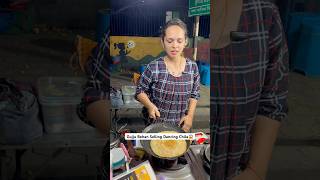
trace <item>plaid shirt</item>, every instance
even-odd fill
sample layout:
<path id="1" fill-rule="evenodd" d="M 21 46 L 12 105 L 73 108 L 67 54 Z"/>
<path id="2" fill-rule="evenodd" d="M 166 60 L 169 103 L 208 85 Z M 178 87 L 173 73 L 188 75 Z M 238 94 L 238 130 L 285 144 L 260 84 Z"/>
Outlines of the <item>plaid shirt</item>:
<path id="1" fill-rule="evenodd" d="M 104 37 L 97 47 L 93 49 L 92 54 L 89 58 L 85 67 L 86 72 L 87 76 L 87 82 L 84 89 L 84 95 L 81 102 L 78 106 L 78 114 L 81 120 L 90 125 L 93 126 L 91 122 L 87 120 L 86 115 L 86 109 L 89 104 L 96 101 L 105 99 L 109 99 L 110 81 L 110 73 L 108 69 L 108 65 L 111 60 L 109 48 L 109 30 L 104 36 Z"/>
<path id="2" fill-rule="evenodd" d="M 239 42 L 234 42 L 222 49 L 210 49 L 211 73 L 211 105 L 210 109 L 211 117 L 211 138 L 212 142 L 211 157 L 211 179 L 220 180 L 230 179 L 239 172 L 240 169 L 245 168 L 249 158 L 250 147 L 251 131 L 257 115 L 261 115 L 279 121 L 283 120 L 287 115 L 288 71 L 288 52 L 284 33 L 278 11 L 275 5 L 265 0 L 244 0 L 243 9 L 237 31 L 249 33 L 249 38 Z"/>
<path id="3" fill-rule="evenodd" d="M 160 113 L 160 121 L 164 121 L 173 123 L 178 124 L 180 120 L 186 113 L 188 109 L 189 99 L 191 98 L 198 99 L 200 96 L 199 92 L 200 86 L 200 76 L 198 70 L 197 64 L 187 58 L 185 68 L 180 77 L 176 77 L 171 75 L 168 71 L 165 64 L 163 57 L 160 57 L 147 65 L 146 70 L 142 74 L 140 78 L 139 83 L 137 87 L 136 95 L 137 95 L 143 92 L 147 94 L 150 100 L 158 109 Z"/>

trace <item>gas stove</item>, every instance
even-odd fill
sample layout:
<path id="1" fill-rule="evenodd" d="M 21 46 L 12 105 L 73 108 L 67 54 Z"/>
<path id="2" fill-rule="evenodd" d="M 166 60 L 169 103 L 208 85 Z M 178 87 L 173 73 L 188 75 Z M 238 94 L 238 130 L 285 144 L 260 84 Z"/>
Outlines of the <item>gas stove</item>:
<path id="1" fill-rule="evenodd" d="M 156 175 L 160 175 L 161 176 L 166 180 L 195 180 L 195 179 L 192 174 L 190 167 L 191 166 L 187 163 L 182 162 L 184 161 L 178 161 L 177 165 L 173 166 L 175 167 L 179 167 L 180 168 L 172 169 L 174 168 L 168 169 L 155 169 L 155 171 Z M 201 154 L 200 152 L 204 145 L 191 145 L 190 148 L 197 156 Z M 209 180 L 210 180 L 210 176 L 207 172 L 205 175 L 205 177 Z"/>
<path id="2" fill-rule="evenodd" d="M 168 171 L 174 171 L 179 170 L 184 168 L 187 163 L 187 161 L 184 156 L 177 158 L 178 159 L 168 160 L 167 159 L 165 160 L 161 159 L 150 156 L 149 160 L 152 166 L 155 171 L 163 172 Z"/>

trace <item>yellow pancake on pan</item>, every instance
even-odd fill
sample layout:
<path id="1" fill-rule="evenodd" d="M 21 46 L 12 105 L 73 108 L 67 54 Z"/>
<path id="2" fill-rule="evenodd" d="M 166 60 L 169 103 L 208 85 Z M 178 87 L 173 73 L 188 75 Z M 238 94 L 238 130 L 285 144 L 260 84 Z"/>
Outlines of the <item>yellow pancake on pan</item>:
<path id="1" fill-rule="evenodd" d="M 186 152 L 187 148 L 187 144 L 185 140 L 152 140 L 151 139 L 150 144 L 151 149 L 157 156 L 165 158 L 170 158 L 177 157 L 182 155 Z M 159 133 L 176 133 L 178 132 L 172 131 L 163 131 Z"/>

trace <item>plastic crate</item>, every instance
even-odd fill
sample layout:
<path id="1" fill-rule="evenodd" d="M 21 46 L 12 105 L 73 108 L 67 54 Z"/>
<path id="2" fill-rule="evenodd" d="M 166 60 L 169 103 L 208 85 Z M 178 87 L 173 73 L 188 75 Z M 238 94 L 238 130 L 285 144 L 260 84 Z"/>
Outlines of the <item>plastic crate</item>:
<path id="1" fill-rule="evenodd" d="M 82 86 L 85 82 L 85 79 L 74 77 L 43 77 L 38 79 L 38 84 L 37 84 L 39 95 L 39 101 L 41 105 L 44 122 L 45 131 L 48 133 L 76 132 L 87 131 L 95 129 L 80 120 L 76 112 L 76 106 L 80 103 L 82 95 Z"/>

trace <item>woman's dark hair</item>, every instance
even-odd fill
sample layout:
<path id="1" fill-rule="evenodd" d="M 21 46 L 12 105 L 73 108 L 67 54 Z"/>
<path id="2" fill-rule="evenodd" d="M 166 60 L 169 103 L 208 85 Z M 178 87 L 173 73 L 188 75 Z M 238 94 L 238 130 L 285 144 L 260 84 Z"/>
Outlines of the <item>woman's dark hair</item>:
<path id="1" fill-rule="evenodd" d="M 162 40 L 164 40 L 164 36 L 165 38 L 167 28 L 171 27 L 169 26 L 173 26 L 175 25 L 180 27 L 180 28 L 184 30 L 185 34 L 185 38 L 187 39 L 188 35 L 187 27 L 185 23 L 181 20 L 177 18 L 175 18 L 170 20 L 166 23 L 166 25 L 162 28 L 161 35 L 162 36 L 160 36 Z"/>

